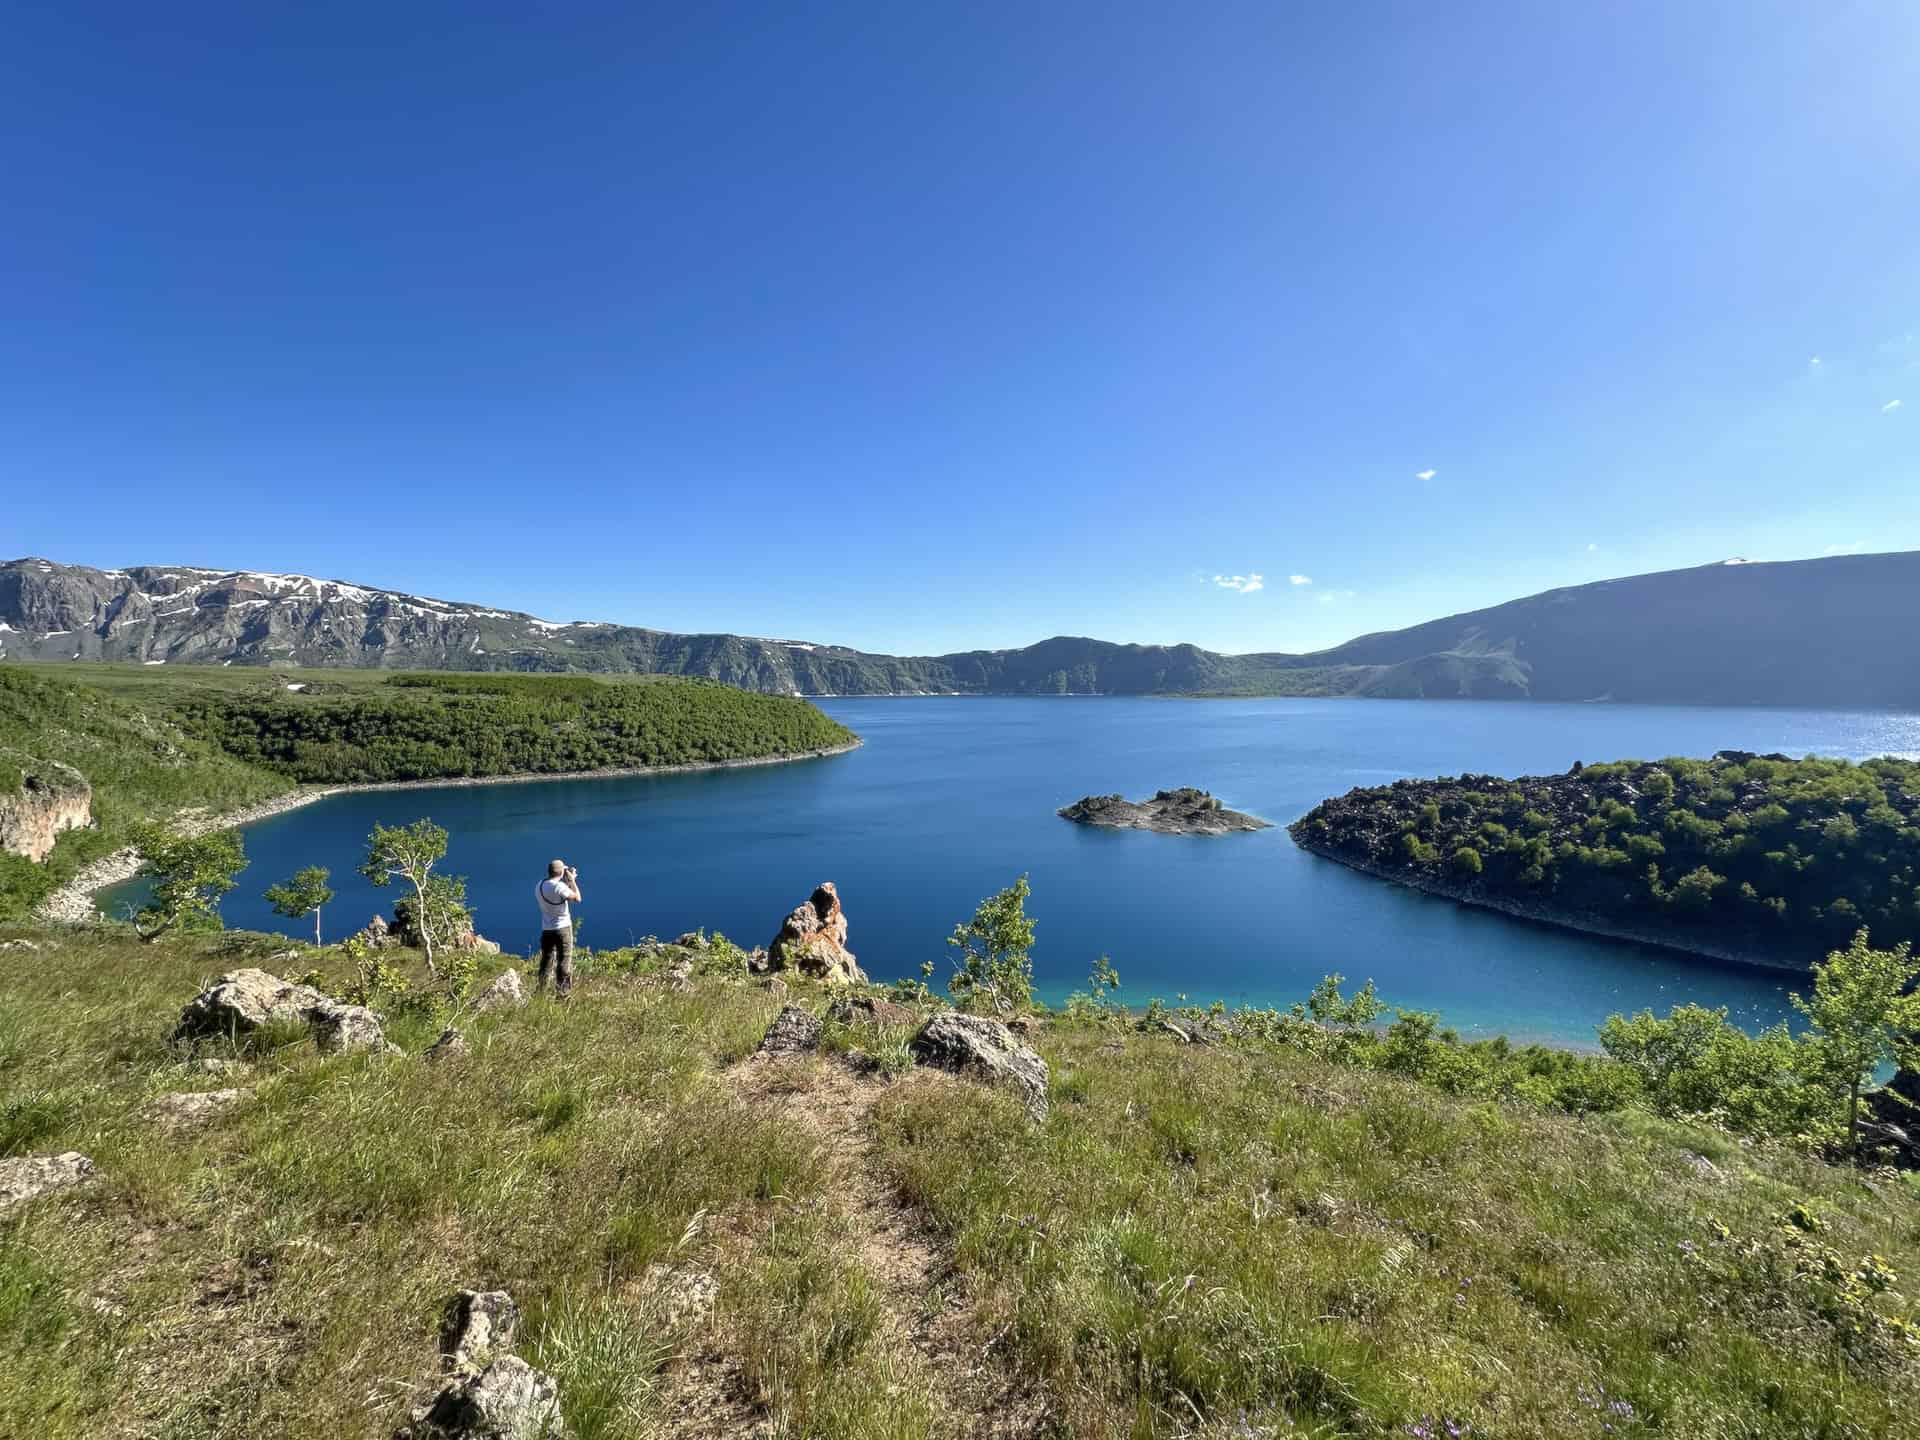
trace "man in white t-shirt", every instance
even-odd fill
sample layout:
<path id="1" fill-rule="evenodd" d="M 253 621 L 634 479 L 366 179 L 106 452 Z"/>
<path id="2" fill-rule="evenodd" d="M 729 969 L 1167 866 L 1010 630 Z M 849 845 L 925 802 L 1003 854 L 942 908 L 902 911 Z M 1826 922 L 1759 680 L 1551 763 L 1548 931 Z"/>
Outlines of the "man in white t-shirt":
<path id="1" fill-rule="evenodd" d="M 559 858 L 549 863 L 548 876 L 537 885 L 536 895 L 542 918 L 539 970 L 536 988 L 545 988 L 550 971 L 554 978 L 556 995 L 563 998 L 569 993 L 572 981 L 573 934 L 569 905 L 582 899 L 576 871 Z"/>

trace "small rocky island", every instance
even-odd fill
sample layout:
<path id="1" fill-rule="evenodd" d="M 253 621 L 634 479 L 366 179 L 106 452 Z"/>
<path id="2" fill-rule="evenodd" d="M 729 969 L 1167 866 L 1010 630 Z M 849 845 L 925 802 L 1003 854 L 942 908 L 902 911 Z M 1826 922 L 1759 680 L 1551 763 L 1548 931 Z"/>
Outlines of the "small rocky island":
<path id="1" fill-rule="evenodd" d="M 1057 811 L 1061 816 L 1077 823 L 1113 828 L 1144 829 L 1183 835 L 1218 835 L 1236 831 L 1253 831 L 1270 827 L 1270 822 L 1227 808 L 1207 791 L 1191 787 L 1158 790 L 1150 799 L 1133 803 L 1120 795 L 1088 796 Z"/>

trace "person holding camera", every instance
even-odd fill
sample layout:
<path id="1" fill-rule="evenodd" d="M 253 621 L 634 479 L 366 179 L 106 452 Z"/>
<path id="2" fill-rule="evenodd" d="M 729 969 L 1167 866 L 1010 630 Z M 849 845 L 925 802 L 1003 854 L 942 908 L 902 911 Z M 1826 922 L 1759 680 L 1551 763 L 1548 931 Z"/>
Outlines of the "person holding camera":
<path id="1" fill-rule="evenodd" d="M 550 972 L 554 976 L 556 997 L 565 998 L 569 993 L 573 977 L 573 934 L 569 905 L 582 899 L 576 870 L 559 858 L 549 863 L 547 876 L 535 889 L 542 920 L 539 968 L 536 989 L 544 989 Z"/>

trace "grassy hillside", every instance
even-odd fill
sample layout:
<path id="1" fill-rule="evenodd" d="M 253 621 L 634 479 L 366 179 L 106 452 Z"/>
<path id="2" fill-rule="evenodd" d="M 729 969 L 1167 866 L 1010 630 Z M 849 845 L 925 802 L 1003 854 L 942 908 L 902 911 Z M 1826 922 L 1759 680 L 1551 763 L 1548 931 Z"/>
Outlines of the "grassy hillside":
<path id="1" fill-rule="evenodd" d="M 955 1436 L 1481 1436 L 1892 1437 L 1914 1433 L 1920 1363 L 1903 1330 L 1905 1277 L 1920 1265 L 1920 1201 L 1901 1177 L 1843 1169 L 1639 1111 L 1582 1119 L 1435 1090 L 1279 1047 L 1186 1045 L 1103 1018 L 1044 1021 L 1033 1039 L 1052 1067 L 1053 1113 L 1035 1126 L 1012 1093 L 900 1065 L 900 1034 L 828 1027 L 826 1055 L 745 1061 L 781 1003 L 716 950 L 686 987 L 661 982 L 657 960 L 630 953 L 587 956 L 575 998 L 466 1021 L 470 1054 L 435 1066 L 410 1056 L 325 1058 L 290 1036 L 238 1054 L 170 1048 L 173 1019 L 205 977 L 285 946 L 279 937 L 186 937 L 143 948 L 110 931 L 37 938 L 41 954 L 0 959 L 0 1155 L 82 1150 L 100 1167 L 93 1184 L 0 1217 L 0 1433 L 68 1438 L 387 1437 L 434 1380 L 439 1306 L 459 1286 L 507 1287 L 527 1311 L 520 1353 L 553 1373 L 579 1439 L 753 1434 L 910 1440 Z M 209 1122 L 170 1131 L 145 1111 L 156 1095 L 222 1086 L 244 1093 Z M 390 1006 L 389 1035 L 417 1052 L 438 1021 Z M 718 1282 L 711 1314 L 673 1302 L 697 1274 Z M 836 1053 L 856 1045 L 887 1062 L 851 1068 Z M 208 1076 L 191 1061 L 238 1058 L 242 1069 Z M 316 962 L 338 984 L 344 963 L 331 951 Z"/>
<path id="2" fill-rule="evenodd" d="M 92 787 L 96 828 L 65 832 L 47 861 L 40 864 L 0 852 L 0 917 L 20 914 L 89 860 L 121 847 L 135 821 L 197 807 L 221 811 L 260 801 L 291 788 L 287 779 L 235 759 L 210 739 L 188 733 L 161 709 L 131 703 L 79 682 L 79 675 L 35 673 L 11 664 L 0 667 L 0 777 L 9 790 L 18 784 L 19 755 L 65 763 L 83 774 Z"/>
<path id="3" fill-rule="evenodd" d="M 1886 758 L 1860 763 L 1725 753 L 1711 760 L 1676 758 L 1591 765 L 1570 774 L 1507 780 L 1484 776 L 1404 782 L 1352 792 L 1317 806 L 1291 828 L 1296 840 L 1321 853 L 1461 898 L 1507 902 L 1576 924 L 1594 920 L 1659 934 L 1680 943 L 1806 966 L 1867 925 L 1880 945 L 1920 940 L 1920 763 Z"/>
<path id="4" fill-rule="evenodd" d="M 805 701 L 741 691 L 712 683 L 633 677 L 609 681 L 580 676 L 400 675 L 346 671 L 314 672 L 70 664 L 62 665 L 0 665 L 0 760 L 9 749 L 74 766 L 94 786 L 97 829 L 65 833 L 45 865 L 0 854 L 0 916 L 19 915 L 88 860 L 120 847 L 135 819 L 168 817 L 187 807 L 219 813 L 284 792 L 294 783 L 352 783 L 539 773 L 721 761 L 825 749 L 852 742 L 854 735 Z"/>

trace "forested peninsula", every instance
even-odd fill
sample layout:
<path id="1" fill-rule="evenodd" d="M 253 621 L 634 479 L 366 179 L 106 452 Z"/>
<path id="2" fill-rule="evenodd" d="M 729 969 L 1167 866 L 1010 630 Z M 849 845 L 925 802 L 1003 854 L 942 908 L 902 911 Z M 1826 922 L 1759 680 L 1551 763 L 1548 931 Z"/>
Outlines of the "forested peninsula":
<path id="1" fill-rule="evenodd" d="M 1676 758 L 1574 766 L 1567 774 L 1506 779 L 1481 775 L 1394 782 L 1325 801 L 1289 827 L 1300 846 L 1372 874 L 1461 900 L 1583 930 L 1633 938 L 1747 963 L 1804 970 L 1865 925 L 1883 946 L 1920 937 L 1920 764 L 1893 759 L 1852 762 L 1723 751 L 1708 760 Z"/>
<path id="2" fill-rule="evenodd" d="M 57 667 L 0 665 L 0 918 L 22 915 L 89 865 L 125 848 L 138 821 L 155 817 L 228 815 L 283 803 L 298 786 L 338 786 L 676 768 L 824 754 L 856 745 L 859 738 L 805 700 L 746 692 L 713 682 L 637 677 L 276 671 L 71 664 Z"/>

